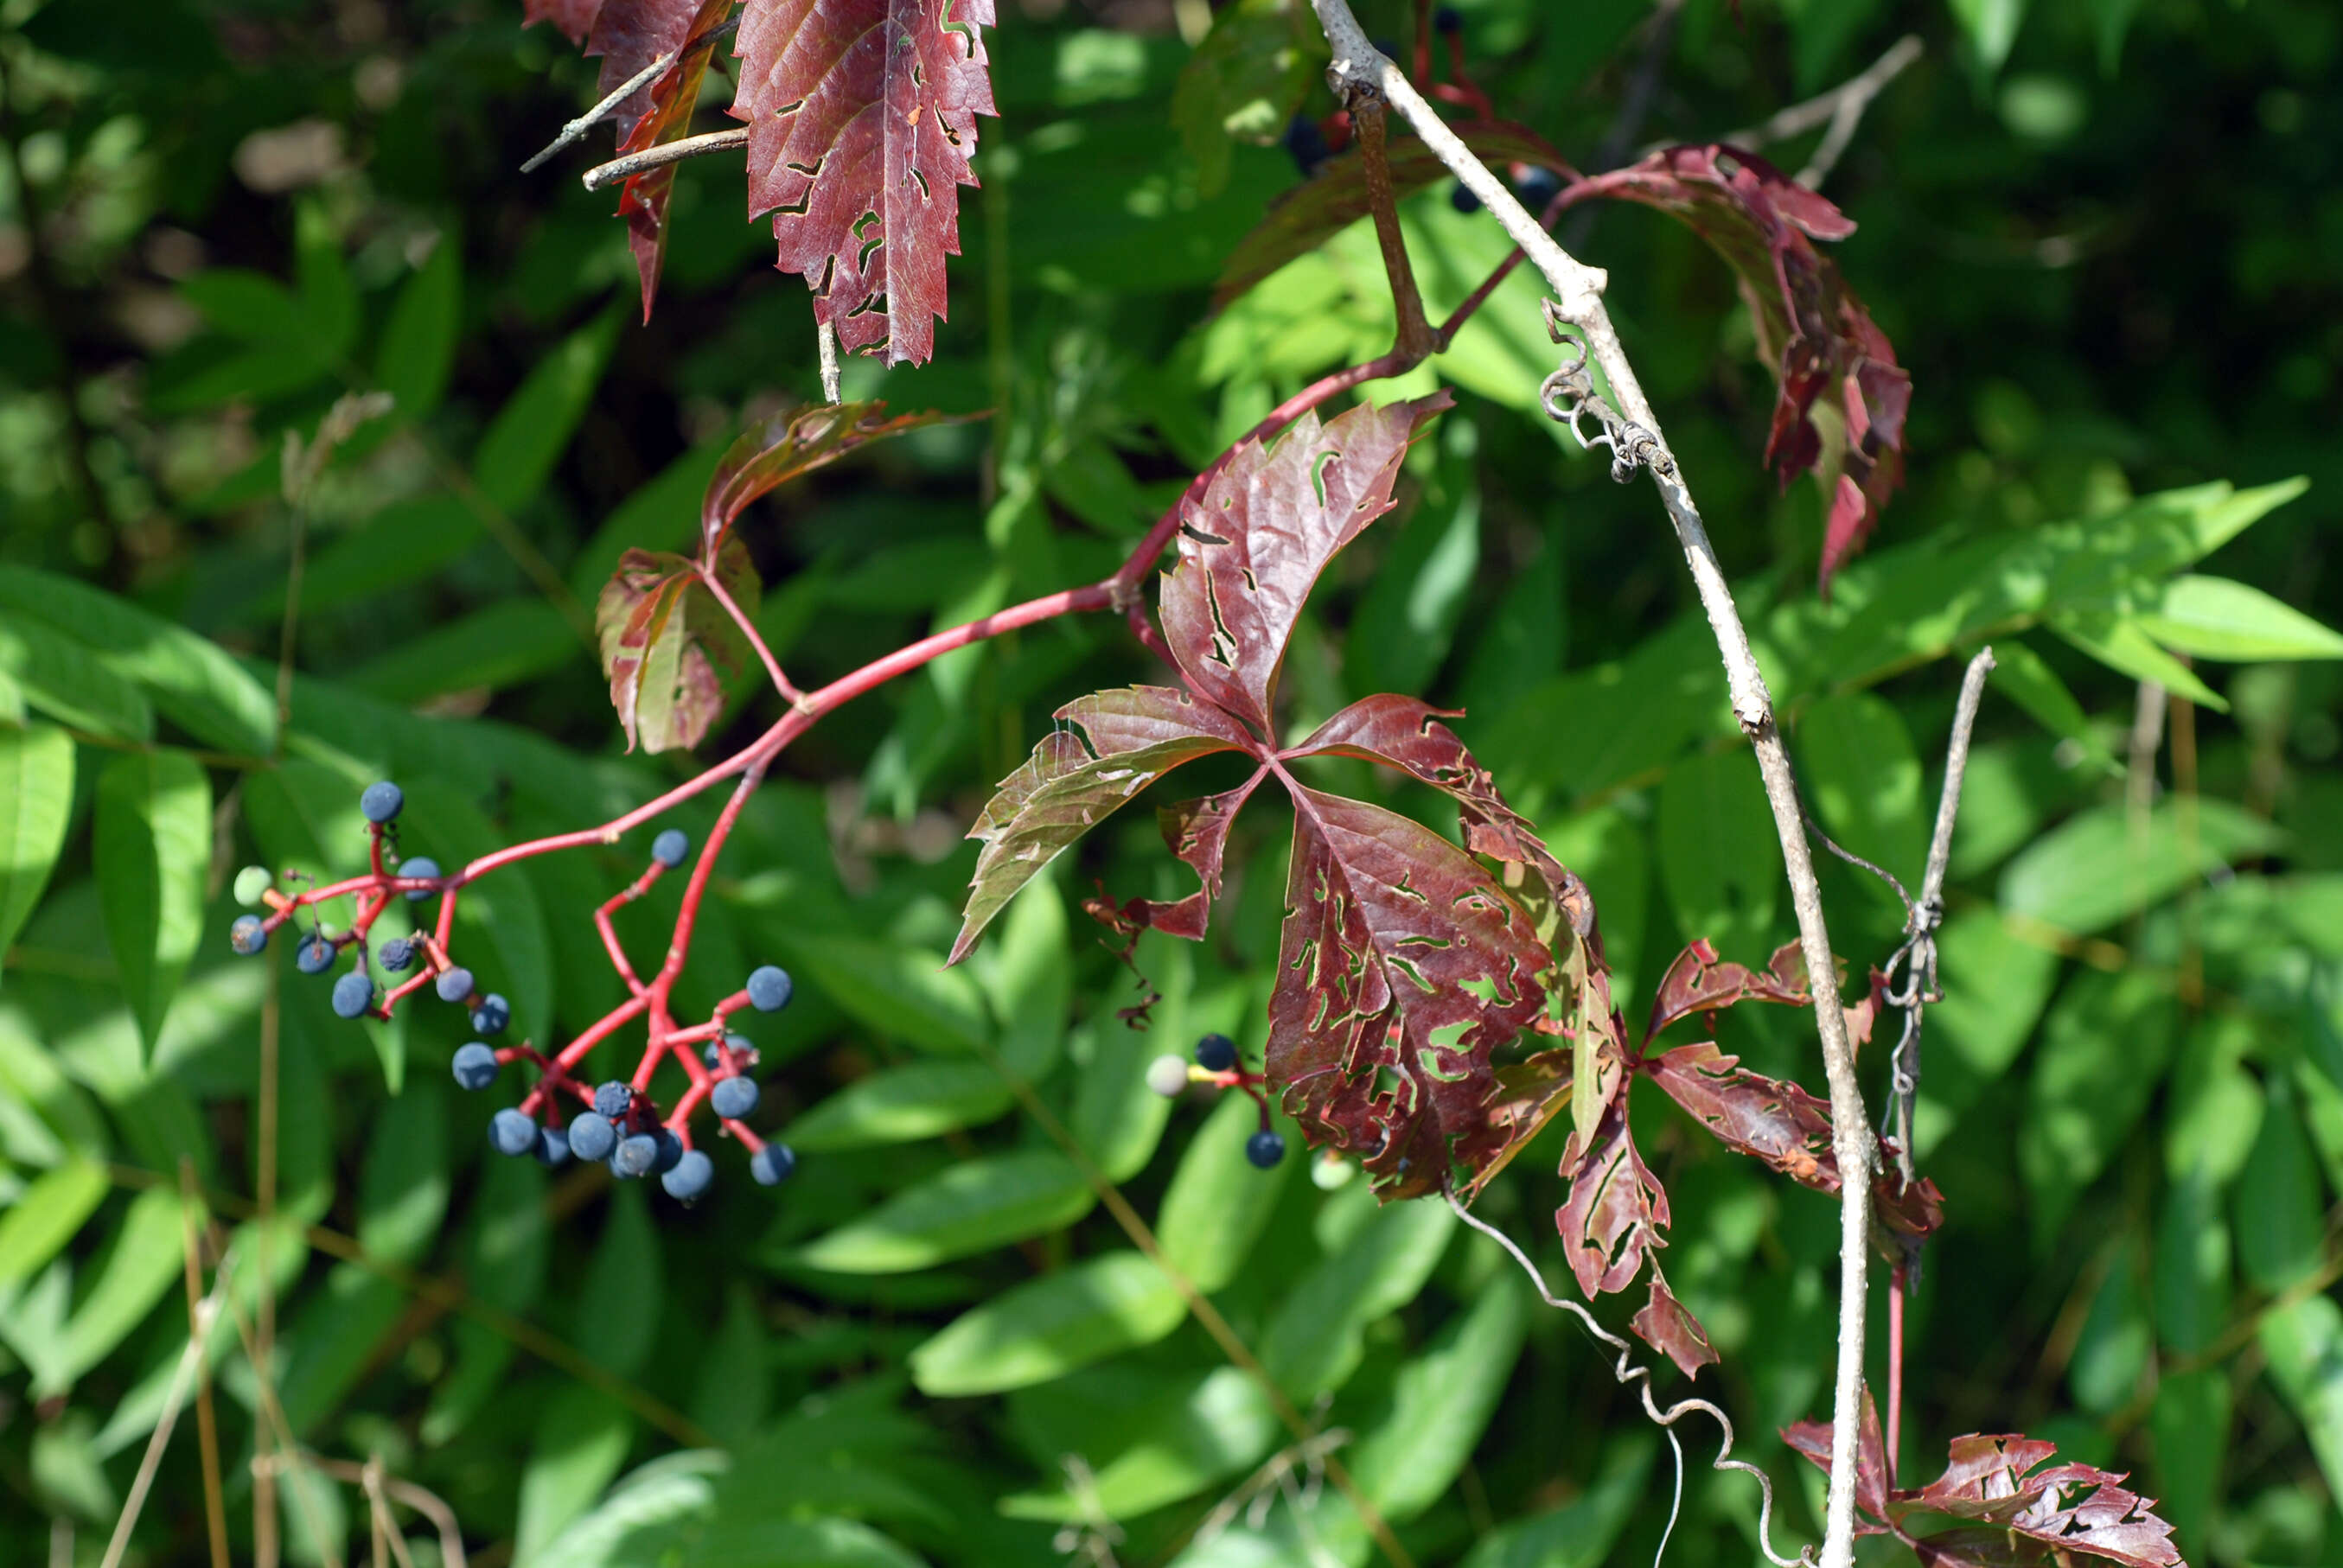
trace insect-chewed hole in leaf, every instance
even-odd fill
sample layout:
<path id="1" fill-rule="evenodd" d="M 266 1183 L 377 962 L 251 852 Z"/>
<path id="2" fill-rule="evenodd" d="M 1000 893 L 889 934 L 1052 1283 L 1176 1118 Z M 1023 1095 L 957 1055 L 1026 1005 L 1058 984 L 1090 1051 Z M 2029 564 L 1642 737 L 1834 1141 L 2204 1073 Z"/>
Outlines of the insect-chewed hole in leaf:
<path id="1" fill-rule="evenodd" d="M 853 233 L 861 243 L 856 263 L 858 270 L 867 273 L 872 255 L 886 240 L 876 212 L 867 212 L 853 225 Z"/>
<path id="2" fill-rule="evenodd" d="M 1440 1081 L 1452 1082 L 1463 1081 L 1471 1076 L 1470 1065 L 1451 1067 L 1444 1064 L 1442 1052 L 1430 1049 L 1418 1049 L 1417 1059 L 1419 1069 L 1427 1076 Z"/>
<path id="3" fill-rule="evenodd" d="M 797 114 L 803 106 L 805 100 L 799 99 L 781 106 L 771 112 L 776 119 Z"/>
<path id="4" fill-rule="evenodd" d="M 1231 542 L 1228 538 L 1205 533 L 1192 524 L 1184 521 L 1181 524 L 1180 532 L 1182 538 L 1204 545 L 1225 545 Z"/>
<path id="5" fill-rule="evenodd" d="M 1394 955 L 1386 960 L 1390 968 L 1403 975 L 1427 995 L 1433 994 L 1434 988 L 1415 965 L 1403 958 Z"/>
<path id="6" fill-rule="evenodd" d="M 1504 995 L 1493 979 L 1485 976 L 1474 975 L 1463 978 L 1457 981 L 1457 989 L 1471 996 L 1484 1006 L 1499 1005 Z"/>
<path id="7" fill-rule="evenodd" d="M 1474 1022 L 1469 1020 L 1459 1020 L 1436 1026 L 1430 1031 L 1428 1037 L 1431 1046 L 1443 1051 L 1453 1052 L 1461 1050 L 1463 1037 L 1471 1031 Z"/>
<path id="8" fill-rule="evenodd" d="M 1319 454 L 1312 466 L 1311 479 L 1317 504 L 1322 508 L 1326 504 L 1327 491 L 1324 477 L 1327 468 L 1340 458 L 1340 452 L 1330 450 Z M 1367 504 L 1363 499 L 1361 506 Z"/>
<path id="9" fill-rule="evenodd" d="M 910 171 L 911 177 L 918 185 L 921 200 L 925 202 L 930 198 L 930 190 L 928 180 L 923 174 L 915 168 Z"/>
<path id="10" fill-rule="evenodd" d="M 1395 1100 L 1407 1086 L 1405 1079 L 1396 1069 L 1389 1065 L 1377 1065 L 1374 1073 L 1374 1093 L 1379 1098 L 1392 1098 Z"/>

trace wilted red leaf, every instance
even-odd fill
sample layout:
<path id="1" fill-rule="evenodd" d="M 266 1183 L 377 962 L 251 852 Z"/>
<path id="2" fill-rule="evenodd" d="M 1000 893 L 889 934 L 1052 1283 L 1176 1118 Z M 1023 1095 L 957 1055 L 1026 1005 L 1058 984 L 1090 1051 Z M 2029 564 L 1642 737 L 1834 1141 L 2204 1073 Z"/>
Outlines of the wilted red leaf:
<path id="1" fill-rule="evenodd" d="M 1276 990 L 1272 999 L 1266 1070 L 1312 1141 L 1355 1152 L 1386 1199 L 1438 1191 L 1454 1165 L 1475 1171 L 1508 1147 L 1507 1134 L 1486 1113 L 1498 1088 L 1490 1059 L 1540 1016 L 1547 998 L 1536 977 L 1553 962 L 1524 910 L 1499 889 L 1478 862 L 1418 822 L 1364 803 L 1303 789 L 1295 790 L 1295 827 Z"/>
<path id="2" fill-rule="evenodd" d="M 1589 1297 L 1623 1289 L 1637 1275 L 1647 1250 L 1666 1245 L 1657 1232 L 1671 1223 L 1666 1194 L 1641 1160 L 1627 1124 L 1624 1093 L 1607 1103 L 1594 1137 L 1577 1165 L 1566 1201 L 1555 1215 L 1566 1254 L 1583 1293 Z"/>
<path id="3" fill-rule="evenodd" d="M 1773 954 L 1767 971 L 1754 971 L 1738 963 L 1720 962 L 1714 948 L 1704 939 L 1697 939 L 1674 959 L 1658 987 L 1644 1040 L 1645 1045 L 1669 1026 L 1695 1012 L 1713 1013 L 1746 999 L 1802 1006 L 1811 1000 L 1801 947 L 1795 941 L 1785 943 Z"/>
<path id="4" fill-rule="evenodd" d="M 1212 302 L 1216 312 L 1292 260 L 1311 251 L 1370 212 L 1363 162 L 1356 145 L 1327 161 L 1314 176 L 1280 196 L 1262 219 L 1229 256 Z M 1534 131 L 1508 122 L 1483 122 L 1454 126 L 1453 130 L 1483 161 L 1500 167 L 1515 161 L 1552 169 L 1568 178 L 1574 177 L 1558 153 Z M 1450 176 L 1441 159 L 1419 139 L 1393 134 L 1388 143 L 1387 158 L 1395 194 L 1402 198 Z"/>
<path id="5" fill-rule="evenodd" d="M 708 486 L 702 508 L 701 558 L 711 560 L 724 545 L 729 526 L 748 505 L 786 482 L 826 465 L 870 442 L 922 427 L 958 422 L 963 417 L 928 410 L 887 417 L 883 400 L 800 406 L 772 415 L 742 434 L 725 453 Z"/>
<path id="6" fill-rule="evenodd" d="M 629 549 L 598 598 L 596 622 L 603 668 L 629 748 L 653 752 L 697 745 L 722 709 L 724 697 L 717 666 L 737 671 L 746 658 L 746 642 L 730 616 L 704 585 L 699 566 L 680 555 Z M 759 600 L 759 582 L 745 551 L 734 542 L 717 556 L 712 573 L 744 615 L 753 617 Z"/>
<path id="7" fill-rule="evenodd" d="M 1289 638 L 1321 571 L 1341 548 L 1394 504 L 1391 491 L 1407 447 L 1423 425 L 1453 400 L 1444 391 L 1421 399 L 1377 407 L 1362 403 L 1322 427 L 1313 414 L 1304 414 L 1273 448 L 1248 440 L 1229 452 L 1201 498 L 1182 500 L 1176 565 L 1161 579 L 1158 606 L 1164 638 L 1192 690 L 1242 719 L 1264 739 L 1273 737 L 1272 693 Z"/>
<path id="8" fill-rule="evenodd" d="M 1666 147 L 1629 166 L 1592 178 L 1588 194 L 1639 201 L 1683 218 L 1733 267 L 1755 318 L 1758 352 L 1776 375 L 1779 391 L 1765 459 L 1788 481 L 1813 470 L 1832 498 L 1819 576 L 1824 593 L 1839 565 L 1861 545 L 1901 477 L 1904 425 L 1912 387 L 1888 343 L 1832 262 L 1816 250 L 1812 241 L 1844 239 L 1855 227 L 1833 205 L 1754 155 L 1719 145 Z M 1836 414 L 1828 440 L 1812 415 L 1818 402 Z"/>
<path id="9" fill-rule="evenodd" d="M 743 62 L 733 113 L 749 123 L 748 170 L 749 215 L 772 213 L 780 268 L 804 277 L 814 296 L 817 318 L 833 326 L 842 348 L 884 355 L 889 363 L 924 363 L 933 353 L 933 321 L 947 315 L 946 256 L 959 254 L 958 187 L 977 183 L 970 163 L 977 142 L 976 116 L 996 113 L 979 28 L 994 23 L 993 0 L 759 0 L 745 10 L 736 52 Z"/>
<path id="10" fill-rule="evenodd" d="M 1055 716 L 1073 729 L 1054 729 L 1016 771 L 1004 780 L 967 836 L 982 842 L 961 929 L 949 960 L 958 962 L 1009 899 L 1083 832 L 1173 768 L 1213 752 L 1245 749 L 1248 738 L 1226 715 L 1179 690 L 1137 686 L 1094 694 L 1065 706 Z"/>
<path id="11" fill-rule="evenodd" d="M 682 49 L 679 61 L 652 83 L 639 117 L 619 143 L 620 153 L 635 153 L 687 135 L 714 45 L 713 34 L 729 15 L 734 0 L 701 0 L 695 15 L 684 7 L 688 25 L 679 42 L 652 50 L 635 68 L 619 72 L 614 80 L 620 82 L 671 48 Z M 638 267 L 645 320 L 649 321 L 662 266 L 666 238 L 666 214 L 676 169 L 669 165 L 630 176 L 622 185 L 618 214 L 627 221 L 630 249 Z M 606 62 L 605 75 L 608 80 L 617 62 Z"/>
<path id="12" fill-rule="evenodd" d="M 1694 1377 L 1702 1365 L 1715 1363 L 1719 1359 L 1699 1321 L 1674 1296 L 1655 1266 L 1646 1304 L 1634 1315 L 1630 1325 L 1638 1336 L 1667 1355 L 1686 1377 Z"/>
<path id="13" fill-rule="evenodd" d="M 1831 1125 L 1827 1105 L 1794 1082 L 1776 1081 L 1738 1067 L 1738 1058 L 1720 1053 L 1715 1045 L 1704 1041 L 1672 1050 L 1646 1062 L 1644 1069 L 1658 1085 L 1728 1147 L 1758 1159 L 1804 1184 L 1831 1192 L 1841 1185 L 1837 1167 L 1831 1151 Z"/>
<path id="14" fill-rule="evenodd" d="M 1857 1519 L 1857 1534 L 1885 1533 L 1890 1515 L 1889 1472 L 1883 1432 L 1874 1399 L 1867 1388 L 1863 1391 L 1856 1457 L 1855 1503 L 1858 1510 L 1871 1516 L 1869 1520 Z M 1833 1423 L 1807 1420 L 1781 1430 L 1786 1444 L 1828 1473 L 1831 1462 Z"/>

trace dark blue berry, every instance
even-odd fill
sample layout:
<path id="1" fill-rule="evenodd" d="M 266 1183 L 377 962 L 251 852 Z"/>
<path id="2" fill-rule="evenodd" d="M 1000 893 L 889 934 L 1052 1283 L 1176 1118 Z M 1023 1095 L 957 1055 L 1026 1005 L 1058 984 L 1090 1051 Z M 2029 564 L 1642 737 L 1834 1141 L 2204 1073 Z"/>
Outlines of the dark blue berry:
<path id="1" fill-rule="evenodd" d="M 618 1141 L 616 1131 L 609 1120 L 597 1113 L 588 1111 L 573 1119 L 568 1128 L 568 1147 L 581 1161 L 601 1161 L 609 1157 Z"/>
<path id="2" fill-rule="evenodd" d="M 501 1153 L 514 1157 L 534 1153 L 539 1146 L 538 1126 L 533 1119 L 516 1109 L 507 1108 L 498 1111 L 491 1121 L 488 1131 L 489 1142 Z"/>
<path id="3" fill-rule="evenodd" d="M 1552 171 L 1542 167 L 1529 167 L 1514 182 L 1514 188 L 1523 204 L 1534 212 L 1541 211 L 1560 191 L 1563 186 L 1560 177 Z"/>
<path id="4" fill-rule="evenodd" d="M 1433 30 L 1444 35 L 1454 35 L 1460 34 L 1463 27 L 1463 17 L 1453 6 L 1443 5 L 1435 9 L 1432 20 Z"/>
<path id="5" fill-rule="evenodd" d="M 397 784 L 385 780 L 369 785 L 361 795 L 361 810 L 369 821 L 378 825 L 389 823 L 398 817 L 404 806 L 403 791 Z"/>
<path id="6" fill-rule="evenodd" d="M 656 1173 L 664 1173 L 673 1169 L 686 1151 L 679 1136 L 663 1127 L 655 1131 L 652 1135 L 656 1145 L 656 1152 L 651 1170 Z"/>
<path id="7" fill-rule="evenodd" d="M 710 1093 L 709 1101 L 717 1115 L 727 1120 L 740 1120 L 751 1114 L 759 1104 L 759 1090 L 754 1080 L 734 1076 L 718 1081 Z"/>
<path id="8" fill-rule="evenodd" d="M 256 955 L 265 949 L 269 937 L 264 921 L 259 916 L 246 914 L 237 918 L 231 925 L 231 947 L 236 953 L 245 956 Z"/>
<path id="9" fill-rule="evenodd" d="M 403 972 L 412 965 L 417 947 L 415 938 L 391 938 L 381 945 L 377 955 L 381 967 L 387 972 L 395 973 Z"/>
<path id="10" fill-rule="evenodd" d="M 1457 213 L 1469 215 L 1482 210 L 1483 204 L 1479 196 L 1460 181 L 1453 186 L 1450 194 L 1451 205 Z"/>
<path id="11" fill-rule="evenodd" d="M 405 879 L 438 879 L 442 874 L 439 867 L 433 859 L 423 857 L 414 857 L 404 861 L 397 869 L 397 875 Z M 405 895 L 409 901 L 419 901 L 437 895 L 429 890 L 410 890 Z"/>
<path id="12" fill-rule="evenodd" d="M 334 943 L 320 933 L 312 932 L 303 936 L 295 950 L 297 969 L 304 975 L 319 975 L 331 967 L 337 950 Z"/>
<path id="13" fill-rule="evenodd" d="M 773 1012 L 787 1007 L 793 994 L 793 980 L 787 971 L 774 966 L 768 965 L 758 968 L 749 978 L 746 988 L 752 1005 L 759 1011 Z"/>
<path id="14" fill-rule="evenodd" d="M 639 1178 L 650 1172 L 658 1162 L 660 1151 L 659 1140 L 648 1133 L 639 1133 L 620 1139 L 611 1158 L 611 1164 L 615 1172 L 624 1178 Z"/>
<path id="15" fill-rule="evenodd" d="M 710 1185 L 713 1172 L 712 1161 L 706 1153 L 696 1150 L 683 1152 L 676 1164 L 662 1176 L 661 1184 L 668 1193 L 678 1200 L 689 1201 L 701 1196 Z"/>
<path id="16" fill-rule="evenodd" d="M 346 1020 L 356 1020 L 365 1015 L 374 1004 L 375 990 L 371 978 L 362 970 L 355 970 L 342 976 L 335 984 L 331 997 L 331 1006 L 336 1015 Z"/>
<path id="17" fill-rule="evenodd" d="M 1283 138 L 1283 144 L 1303 178 L 1312 177 L 1332 156 L 1319 123 L 1303 115 L 1296 114 L 1290 123 Z"/>
<path id="18" fill-rule="evenodd" d="M 595 1092 L 593 1103 L 595 1113 L 615 1123 L 626 1115 L 632 1102 L 632 1091 L 627 1083 L 618 1081 L 609 1081 L 599 1085 Z"/>
<path id="19" fill-rule="evenodd" d="M 752 1158 L 750 1164 L 752 1176 L 760 1185 L 774 1186 L 788 1179 L 794 1171 L 796 1161 L 792 1151 L 784 1144 L 771 1143 L 759 1150 Z"/>
<path id="20" fill-rule="evenodd" d="M 478 1033 L 491 1034 L 501 1032 L 508 1025 L 510 1015 L 509 1004 L 501 995 L 490 994 L 480 1000 L 471 1012 L 470 1025 Z"/>
<path id="21" fill-rule="evenodd" d="M 653 859 L 663 866 L 671 869 L 679 866 L 688 856 L 690 845 L 689 836 L 681 829 L 671 829 L 660 832 L 654 840 L 651 851 Z"/>
<path id="22" fill-rule="evenodd" d="M 1234 1042 L 1225 1034 L 1211 1033 L 1202 1037 L 1196 1045 L 1194 1054 L 1198 1065 L 1212 1072 L 1225 1072 L 1236 1068 L 1239 1054 Z"/>
<path id="23" fill-rule="evenodd" d="M 1285 1151 L 1285 1141 L 1279 1132 L 1264 1130 L 1254 1134 L 1247 1141 L 1246 1154 L 1249 1161 L 1256 1167 L 1266 1170 L 1275 1168 L 1282 1161 Z"/>
<path id="24" fill-rule="evenodd" d="M 499 1066 L 495 1050 L 483 1042 L 474 1041 L 459 1047 L 452 1060 L 452 1071 L 456 1081 L 467 1091 L 480 1091 L 492 1083 L 498 1075 Z"/>
<path id="25" fill-rule="evenodd" d="M 539 1129 L 538 1145 L 535 1152 L 539 1163 L 549 1169 L 557 1169 L 568 1163 L 573 1152 L 565 1136 L 548 1128 Z"/>
<path id="26" fill-rule="evenodd" d="M 759 1059 L 754 1043 L 744 1036 L 735 1033 L 727 1033 L 722 1043 L 730 1049 L 735 1065 L 741 1067 L 754 1066 Z M 710 1070 L 721 1070 L 723 1059 L 718 1041 L 710 1041 L 704 1048 L 703 1060 Z"/>
<path id="27" fill-rule="evenodd" d="M 460 1003 L 466 1001 L 473 995 L 476 988 L 473 973 L 466 968 L 453 967 L 441 972 L 435 982 L 437 993 L 443 1001 Z"/>

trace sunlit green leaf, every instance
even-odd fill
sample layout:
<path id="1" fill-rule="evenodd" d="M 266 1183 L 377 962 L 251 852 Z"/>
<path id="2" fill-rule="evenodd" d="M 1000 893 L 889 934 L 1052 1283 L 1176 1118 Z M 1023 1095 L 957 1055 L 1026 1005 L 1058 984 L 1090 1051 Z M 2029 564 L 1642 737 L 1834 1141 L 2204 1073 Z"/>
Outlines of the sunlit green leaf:
<path id="1" fill-rule="evenodd" d="M 156 750 L 120 754 L 106 764 L 98 778 L 95 815 L 96 866 L 102 887 L 107 935 L 125 995 L 150 1050 L 203 932 L 203 880 L 210 864 L 212 797 L 208 781 L 200 765 L 182 751 Z"/>
<path id="2" fill-rule="evenodd" d="M 794 1261 L 810 1267 L 847 1273 L 886 1273 L 924 1268 L 1069 1225 L 1089 1211 L 1096 1200 L 1080 1172 L 1064 1156 L 1047 1150 L 966 1159 L 905 1188 L 875 1208 L 798 1251 Z"/>
<path id="3" fill-rule="evenodd" d="M 1101 1359 L 1159 1341 L 1186 1319 L 1187 1302 L 1161 1268 L 1134 1251 L 1104 1254 L 1012 1288 L 957 1320 L 911 1352 L 908 1362 L 918 1387 L 932 1397 L 960 1397 L 1001 1392 L 1051 1379 Z"/>

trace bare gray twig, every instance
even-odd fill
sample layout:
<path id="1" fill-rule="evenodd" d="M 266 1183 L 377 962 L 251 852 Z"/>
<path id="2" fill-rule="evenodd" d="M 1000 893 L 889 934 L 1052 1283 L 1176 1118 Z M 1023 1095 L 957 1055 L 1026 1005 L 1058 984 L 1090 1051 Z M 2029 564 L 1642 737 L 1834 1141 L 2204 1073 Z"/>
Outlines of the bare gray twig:
<path id="1" fill-rule="evenodd" d="M 1719 138 L 1727 145 L 1755 150 L 1827 124 L 1828 129 L 1805 166 L 1795 176 L 1799 184 L 1816 188 L 1835 166 L 1871 103 L 1890 82 L 1922 56 L 1925 47 L 1916 35 L 1902 37 L 1865 71 L 1825 93 L 1786 107 L 1762 123 Z"/>
<path id="2" fill-rule="evenodd" d="M 663 143 L 589 168 L 581 177 L 586 189 L 592 191 L 619 183 L 632 176 L 711 153 L 746 147 L 749 136 L 749 126 L 740 126 Z"/>
<path id="3" fill-rule="evenodd" d="M 617 109 L 628 96 L 658 79 L 675 65 L 686 50 L 723 37 L 737 28 L 739 19 L 736 15 L 700 38 L 688 41 L 684 45 L 662 55 L 600 100 L 582 116 L 567 123 L 552 142 L 520 166 L 519 173 L 533 173 Z"/>

